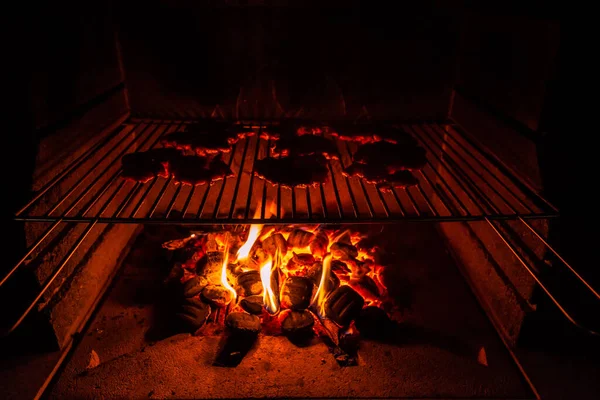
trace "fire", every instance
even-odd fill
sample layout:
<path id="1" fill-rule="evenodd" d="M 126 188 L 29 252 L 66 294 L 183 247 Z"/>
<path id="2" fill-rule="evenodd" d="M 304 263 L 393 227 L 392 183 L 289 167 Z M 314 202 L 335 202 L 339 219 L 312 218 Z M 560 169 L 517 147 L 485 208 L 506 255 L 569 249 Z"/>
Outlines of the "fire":
<path id="1" fill-rule="evenodd" d="M 279 306 L 278 297 L 276 293 L 274 293 L 271 283 L 272 283 L 272 279 L 273 263 L 270 258 L 260 269 L 260 274 L 263 287 L 263 299 L 264 305 L 267 311 L 271 314 L 276 314 L 279 310 Z"/>
<path id="2" fill-rule="evenodd" d="M 229 255 L 229 250 L 227 246 L 225 246 L 224 253 L 222 269 L 221 274 L 221 283 L 228 291 L 232 293 L 234 303 L 237 296 L 237 292 L 235 290 L 229 283 L 227 277 L 227 271 Z"/>
<path id="3" fill-rule="evenodd" d="M 320 280 L 319 286 L 312 300 L 312 303 L 319 307 L 318 311 L 322 316 L 325 315 L 325 302 L 327 295 L 327 288 L 326 286 L 328 282 L 330 274 L 331 262 L 332 257 L 329 253 L 323 260 L 321 279 Z"/>
<path id="4" fill-rule="evenodd" d="M 257 224 L 252 224 L 249 231 L 248 238 L 244 245 L 240 247 L 237 253 L 237 262 L 247 259 L 254 244 L 258 238 L 263 227 L 263 225 Z"/>

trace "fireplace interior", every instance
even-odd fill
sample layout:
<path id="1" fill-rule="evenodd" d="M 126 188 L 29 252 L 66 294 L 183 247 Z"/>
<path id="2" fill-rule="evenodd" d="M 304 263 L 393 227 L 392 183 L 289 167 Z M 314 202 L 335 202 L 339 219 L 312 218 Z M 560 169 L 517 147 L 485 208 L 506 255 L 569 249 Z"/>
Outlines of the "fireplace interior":
<path id="1" fill-rule="evenodd" d="M 156 0 L 140 5 L 94 1 L 85 6 L 43 6 L 18 24 L 27 86 L 15 94 L 17 128 L 13 146 L 17 161 L 7 183 L 12 186 L 7 261 L 0 271 L 2 374 L 0 392 L 6 398 L 595 398 L 600 392 L 598 381 L 600 276 L 594 266 L 572 176 L 577 175 L 578 152 L 572 150 L 557 109 L 566 113 L 564 66 L 574 43 L 559 11 L 538 1 L 528 7 L 516 2 L 429 1 L 398 4 L 356 1 L 175 1 Z"/>

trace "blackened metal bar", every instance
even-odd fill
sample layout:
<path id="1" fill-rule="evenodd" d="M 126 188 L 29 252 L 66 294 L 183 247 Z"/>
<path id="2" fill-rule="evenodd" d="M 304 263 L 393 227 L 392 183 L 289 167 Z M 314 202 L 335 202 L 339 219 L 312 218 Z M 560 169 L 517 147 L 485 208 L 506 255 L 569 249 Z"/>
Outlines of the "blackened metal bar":
<path id="1" fill-rule="evenodd" d="M 379 188 L 375 187 L 375 189 L 378 195 L 380 201 L 384 209 L 384 211 L 386 215 L 386 217 L 390 217 L 390 211 L 388 206 Z"/>
<path id="2" fill-rule="evenodd" d="M 170 215 L 178 196 L 183 186 L 182 184 L 178 184 L 174 194 L 171 200 L 168 205 L 166 214 L 165 218 L 167 218 L 168 219 Z M 193 185 L 192 188 L 194 187 Z"/>
<path id="3" fill-rule="evenodd" d="M 128 126 L 122 129 L 122 124 L 118 124 L 120 125 L 114 129 L 112 134 L 107 135 L 107 137 L 94 145 L 70 164 L 65 170 L 55 177 L 42 188 L 36 194 L 31 200 L 15 213 L 16 216 L 19 216 L 26 212 L 32 205 L 51 189 L 67 175 L 76 168 L 80 166 L 90 158 L 98 149 L 103 147 L 120 133 L 130 127 L 132 131 L 136 126 Z M 129 134 L 125 133 L 124 137 L 126 138 Z"/>
<path id="4" fill-rule="evenodd" d="M 508 186 L 493 173 L 481 160 L 476 157 L 457 140 L 449 133 L 444 131 L 452 140 L 455 143 L 462 149 L 465 154 L 469 154 L 471 158 L 475 160 L 489 175 L 507 190 L 511 197 L 515 199 L 520 204 L 529 212 L 535 212 L 533 210 L 516 196 Z M 469 163 L 466 160 L 454 146 L 448 142 L 446 142 L 450 148 L 452 148 L 455 154 L 478 176 L 508 205 L 511 210 L 516 213 L 518 212 L 507 199 L 494 188 L 477 170 Z M 436 132 L 437 136 L 443 138 L 444 134 L 439 131 L 439 126 L 435 125 L 432 131 Z"/>
<path id="5" fill-rule="evenodd" d="M 417 216 L 420 216 L 421 214 L 417 204 L 409 190 L 410 188 L 406 187 L 405 190 L 406 193 L 411 202 L 411 204 L 415 210 Z"/>
<path id="6" fill-rule="evenodd" d="M 327 209 L 327 203 L 324 191 L 323 184 L 319 182 L 320 194 L 323 211 L 323 214 L 324 218 L 328 218 L 329 213 Z"/>
<path id="7" fill-rule="evenodd" d="M 296 211 L 295 213 L 296 208 L 296 204 L 295 187 L 291 187 L 291 216 L 293 219 L 296 215 Z"/>
<path id="8" fill-rule="evenodd" d="M 210 191 L 211 186 L 212 185 L 208 184 L 206 185 L 206 189 L 204 193 L 200 204 L 196 215 L 196 219 L 199 219 L 203 212 L 204 208 L 206 204 L 207 198 Z"/>
<path id="9" fill-rule="evenodd" d="M 456 132 L 489 161 L 494 162 L 500 171 L 507 177 L 513 177 L 512 181 L 525 188 L 539 200 L 545 204 L 556 213 L 558 213 L 559 209 L 552 204 L 542 196 L 532 187 L 525 181 L 516 176 L 508 166 L 492 152 L 486 150 L 474 139 L 472 135 L 467 132 L 460 124 L 453 119 L 451 119 Z"/>
<path id="10" fill-rule="evenodd" d="M 265 181 L 263 185 L 263 192 L 261 202 L 261 206 L 260 204 L 261 210 L 261 218 L 264 219 L 265 219 L 265 214 L 267 199 L 267 182 Z"/>
<path id="11" fill-rule="evenodd" d="M 234 190 L 231 204 L 228 216 L 229 219 L 232 219 L 234 214 L 236 201 L 243 172 L 243 169 L 246 158 L 247 153 L 250 143 L 250 138 L 246 137 L 245 140 L 245 144 L 242 155 L 242 159 L 239 168 L 236 184 Z M 234 157 L 234 153 L 232 153 L 232 158 Z"/>
<path id="12" fill-rule="evenodd" d="M 216 219 L 220 207 L 220 203 L 223 195 L 227 180 L 227 176 L 225 176 L 222 181 L 222 184 L 215 202 L 215 207 L 213 211 L 213 216 L 211 218 Z M 234 145 L 234 146 L 230 152 L 229 169 L 229 170 L 233 170 L 232 169 L 233 162 L 235 157 L 234 156 L 238 146 L 239 142 Z"/>
<path id="13" fill-rule="evenodd" d="M 277 214 L 276 214 L 278 219 L 281 218 L 281 184 L 279 183 L 277 183 Z M 278 159 L 281 159 L 282 151 L 282 149 L 280 149 L 280 151 Z M 263 199 L 263 201 L 266 201 L 266 199 Z"/>
<path id="14" fill-rule="evenodd" d="M 56 268 L 52 274 L 47 280 L 44 286 L 35 298 L 26 309 L 24 312 L 5 334 L 5 336 L 13 332 L 22 322 L 35 306 L 41 298 L 50 287 L 54 281 L 62 271 L 68 262 L 97 223 L 98 222 L 93 222 L 85 229 L 69 252 L 65 257 L 58 268 Z M 121 183 L 104 205 L 98 215 L 101 215 L 116 196 L 125 183 L 125 181 L 121 181 Z"/>
<path id="15" fill-rule="evenodd" d="M 422 188 L 420 183 L 416 185 L 417 189 L 419 192 L 421 196 L 425 201 L 428 207 L 434 216 L 436 216 L 438 215 L 437 211 L 430 202 L 423 189 Z"/>
<path id="16" fill-rule="evenodd" d="M 103 177 L 103 174 L 99 173 L 96 169 L 107 157 L 127 139 L 131 136 L 127 133 L 123 138 L 104 155 L 101 159 L 96 162 L 84 176 L 80 178 L 78 182 L 63 195 L 61 199 L 57 202 L 51 210 L 46 213 L 46 216 L 49 216 L 60 207 L 65 200 L 76 190 L 81 186 L 87 177 L 94 172 L 98 175 L 91 185 L 87 186 L 83 193 L 87 194 L 92 187 Z M 114 165 L 130 148 L 136 141 L 135 136 L 133 139 L 113 160 L 104 170 L 106 170 Z M 150 132 L 150 134 L 144 140 L 144 144 L 152 135 L 155 129 L 147 129 L 152 125 L 149 125 L 143 129 L 141 135 Z"/>
<path id="17" fill-rule="evenodd" d="M 261 124 L 258 132 L 255 152 L 252 164 L 250 175 L 250 179 L 248 195 L 246 204 L 245 215 L 246 220 L 249 216 L 249 212 L 251 205 L 251 201 L 253 192 L 254 176 L 256 162 L 258 161 L 258 156 L 261 144 L 262 126 Z"/>
<path id="18" fill-rule="evenodd" d="M 395 188 L 392 188 L 391 191 L 400 209 L 401 214 L 402 216 L 406 216 L 407 214 L 405 208 L 404 208 L 398 195 Z M 379 191 L 379 188 L 378 189 Z"/>
<path id="19" fill-rule="evenodd" d="M 335 196 L 338 208 L 339 213 L 339 217 L 342 219 L 344 218 L 344 214 L 340 198 L 340 196 L 335 179 L 333 169 L 330 162 L 328 160 L 327 164 L 330 172 L 331 178 L 331 182 L 333 186 Z"/>
<path id="20" fill-rule="evenodd" d="M 182 217 L 185 217 L 192 199 L 195 192 L 196 186 L 192 186 L 192 187 L 188 196 L 185 203 L 184 202 Z"/>
<path id="21" fill-rule="evenodd" d="M 139 182 L 136 182 L 136 183 L 133 188 L 128 194 L 125 199 L 121 204 L 114 215 L 118 216 L 125 208 L 138 191 L 140 186 L 143 185 Z"/>
<path id="22" fill-rule="evenodd" d="M 307 214 L 309 219 L 313 218 L 312 217 L 312 208 L 310 194 L 310 190 L 308 185 L 305 189 L 306 200 L 307 204 Z"/>
<path id="23" fill-rule="evenodd" d="M 148 215 L 149 218 L 152 218 L 158 206 L 158 205 L 164 196 L 165 193 L 173 179 L 172 175 L 171 177 L 167 178 L 164 184 L 154 202 L 152 206 Z M 182 185 L 182 183 L 179 184 Z"/>
<path id="24" fill-rule="evenodd" d="M 365 186 L 363 180 L 359 178 L 358 180 L 361 186 L 362 191 L 364 196 L 366 200 L 369 211 L 371 217 L 374 217 L 375 214 L 374 209 L 367 191 Z M 347 141 L 341 141 L 343 142 L 347 152 L 351 157 L 352 153 L 351 150 Z M 342 163 L 343 168 L 343 164 L 341 159 L 340 158 L 340 163 Z M 349 185 L 348 187 L 351 192 L 351 189 Z M 347 183 L 348 185 L 348 181 L 347 179 Z"/>
<path id="25" fill-rule="evenodd" d="M 445 195 L 443 197 L 439 191 L 437 187 L 424 172 L 425 171 L 421 170 L 419 172 L 427 182 L 431 188 L 435 193 L 438 197 L 448 212 L 448 213 L 452 214 L 452 211 L 446 202 Z M 438 211 L 433 215 L 441 215 Z"/>
<path id="26" fill-rule="evenodd" d="M 448 191 L 457 203 L 460 208 L 467 217 L 471 216 L 471 213 L 465 205 L 460 199 L 452 188 L 446 180 L 442 176 L 432 164 L 428 158 L 427 163 L 431 169 L 437 175 L 440 180 L 448 190 Z M 439 157 L 435 153 L 430 145 L 423 140 L 416 132 L 412 126 L 408 128 L 414 133 L 414 135 L 421 144 L 427 148 L 432 156 L 449 172 L 443 160 Z"/>

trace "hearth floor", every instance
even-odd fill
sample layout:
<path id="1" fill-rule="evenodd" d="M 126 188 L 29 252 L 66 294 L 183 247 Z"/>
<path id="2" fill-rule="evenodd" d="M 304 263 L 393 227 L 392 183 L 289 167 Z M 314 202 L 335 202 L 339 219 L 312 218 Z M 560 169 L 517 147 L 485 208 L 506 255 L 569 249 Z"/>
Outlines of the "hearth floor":
<path id="1" fill-rule="evenodd" d="M 222 340 L 220 336 L 196 336 L 181 334 L 158 340 L 152 337 L 155 299 L 159 297 L 162 277 L 159 266 L 160 252 L 149 233 L 143 233 L 126 260 L 121 274 L 53 386 L 49 397 L 58 399 L 135 398 L 262 398 L 267 397 L 368 398 L 435 397 L 458 398 L 533 398 L 531 392 L 465 283 L 432 225 L 418 223 L 377 229 L 394 230 L 395 252 L 403 255 L 394 275 L 398 283 L 397 296 L 410 291 L 410 308 L 406 310 L 394 343 L 384 343 L 362 339 L 358 366 L 341 368 L 336 362 L 325 344 L 317 337 L 306 347 L 297 347 L 284 337 L 260 335 L 256 344 L 237 368 L 212 367 Z M 99 365 L 87 370 L 92 351 L 98 355 Z M 487 366 L 481 362 L 481 348 L 485 352 Z"/>

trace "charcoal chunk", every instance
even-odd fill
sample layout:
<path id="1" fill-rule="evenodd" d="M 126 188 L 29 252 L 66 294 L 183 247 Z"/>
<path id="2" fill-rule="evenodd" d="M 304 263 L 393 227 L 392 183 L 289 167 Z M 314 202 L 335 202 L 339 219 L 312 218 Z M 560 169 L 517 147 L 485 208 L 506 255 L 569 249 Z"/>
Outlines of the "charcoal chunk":
<path id="1" fill-rule="evenodd" d="M 360 294 L 364 298 L 371 300 L 380 299 L 380 294 L 379 289 L 377 285 L 373 279 L 366 275 L 365 275 L 358 279 L 354 279 L 350 280 L 349 285 Z"/>
<path id="2" fill-rule="evenodd" d="M 330 294 L 326 301 L 325 306 L 326 316 L 341 326 L 348 326 L 359 314 L 364 304 L 364 299 L 354 290 L 348 286 L 341 286 Z"/>
<path id="3" fill-rule="evenodd" d="M 216 285 L 208 285 L 202 290 L 201 295 L 202 299 L 212 305 L 216 307 L 224 307 L 232 301 L 233 297 L 230 291 L 222 286 Z"/>
<path id="4" fill-rule="evenodd" d="M 289 311 L 285 316 L 282 322 L 282 331 L 287 334 L 291 334 L 310 333 L 314 325 L 314 319 L 311 313 L 307 311 Z"/>
<path id="5" fill-rule="evenodd" d="M 197 276 L 190 279 L 183 284 L 183 293 L 184 297 L 193 297 L 201 293 L 201 292 L 209 283 L 205 277 L 201 276 Z"/>
<path id="6" fill-rule="evenodd" d="M 286 279 L 282 287 L 281 294 L 281 303 L 282 307 L 294 310 L 302 310 L 309 307 L 313 291 L 313 283 L 309 278 L 296 276 L 291 276 Z"/>
<path id="7" fill-rule="evenodd" d="M 237 280 L 236 291 L 239 296 L 249 296 L 262 294 L 263 288 L 259 271 L 248 271 L 244 272 L 237 276 Z"/>
<path id="8" fill-rule="evenodd" d="M 279 233 L 275 233 L 270 236 L 262 242 L 262 247 L 267 253 L 273 257 L 274 257 L 277 251 L 279 254 L 284 255 L 287 253 L 287 242 L 283 236 L 283 235 Z"/>
<path id="9" fill-rule="evenodd" d="M 259 317 L 255 315 L 248 314 L 243 312 L 231 312 L 226 318 L 225 322 L 228 327 L 234 331 L 243 332 L 247 332 L 258 333 L 261 329 L 261 325 Z"/>
<path id="10" fill-rule="evenodd" d="M 356 247 L 352 245 L 340 242 L 336 242 L 331 245 L 330 250 L 333 257 L 339 259 L 343 260 L 347 260 L 352 259 L 358 256 L 358 251 Z"/>
<path id="11" fill-rule="evenodd" d="M 314 238 L 310 244 L 310 250 L 312 255 L 320 258 L 324 258 L 324 257 L 327 252 L 327 248 L 329 244 L 329 239 L 327 235 L 323 230 L 318 230 L 314 236 Z"/>
<path id="12" fill-rule="evenodd" d="M 208 252 L 197 262 L 196 267 L 196 274 L 204 276 L 212 283 L 216 283 L 220 282 L 221 276 L 221 272 L 223 265 L 224 260 L 222 252 L 212 251 L 214 252 Z"/>
<path id="13" fill-rule="evenodd" d="M 186 298 L 184 301 L 176 315 L 179 320 L 183 323 L 185 327 L 190 329 L 191 332 L 195 331 L 201 327 L 206 321 L 211 312 L 210 306 L 197 298 Z"/>
<path id="14" fill-rule="evenodd" d="M 302 248 L 306 247 L 310 245 L 314 238 L 314 234 L 310 232 L 299 229 L 294 229 L 290 234 L 287 241 L 289 247 Z"/>
<path id="15" fill-rule="evenodd" d="M 319 262 L 315 262 L 309 269 L 307 273 L 307 276 L 317 288 L 320 284 L 322 275 L 322 264 Z M 329 274 L 328 281 L 326 282 L 325 293 L 329 293 L 331 291 L 335 290 L 340 284 L 340 280 L 332 270 L 331 270 Z"/>
<path id="16" fill-rule="evenodd" d="M 250 296 L 245 298 L 240 301 L 240 306 L 246 311 L 251 314 L 258 315 L 262 314 L 263 305 L 264 305 L 262 296 Z"/>

